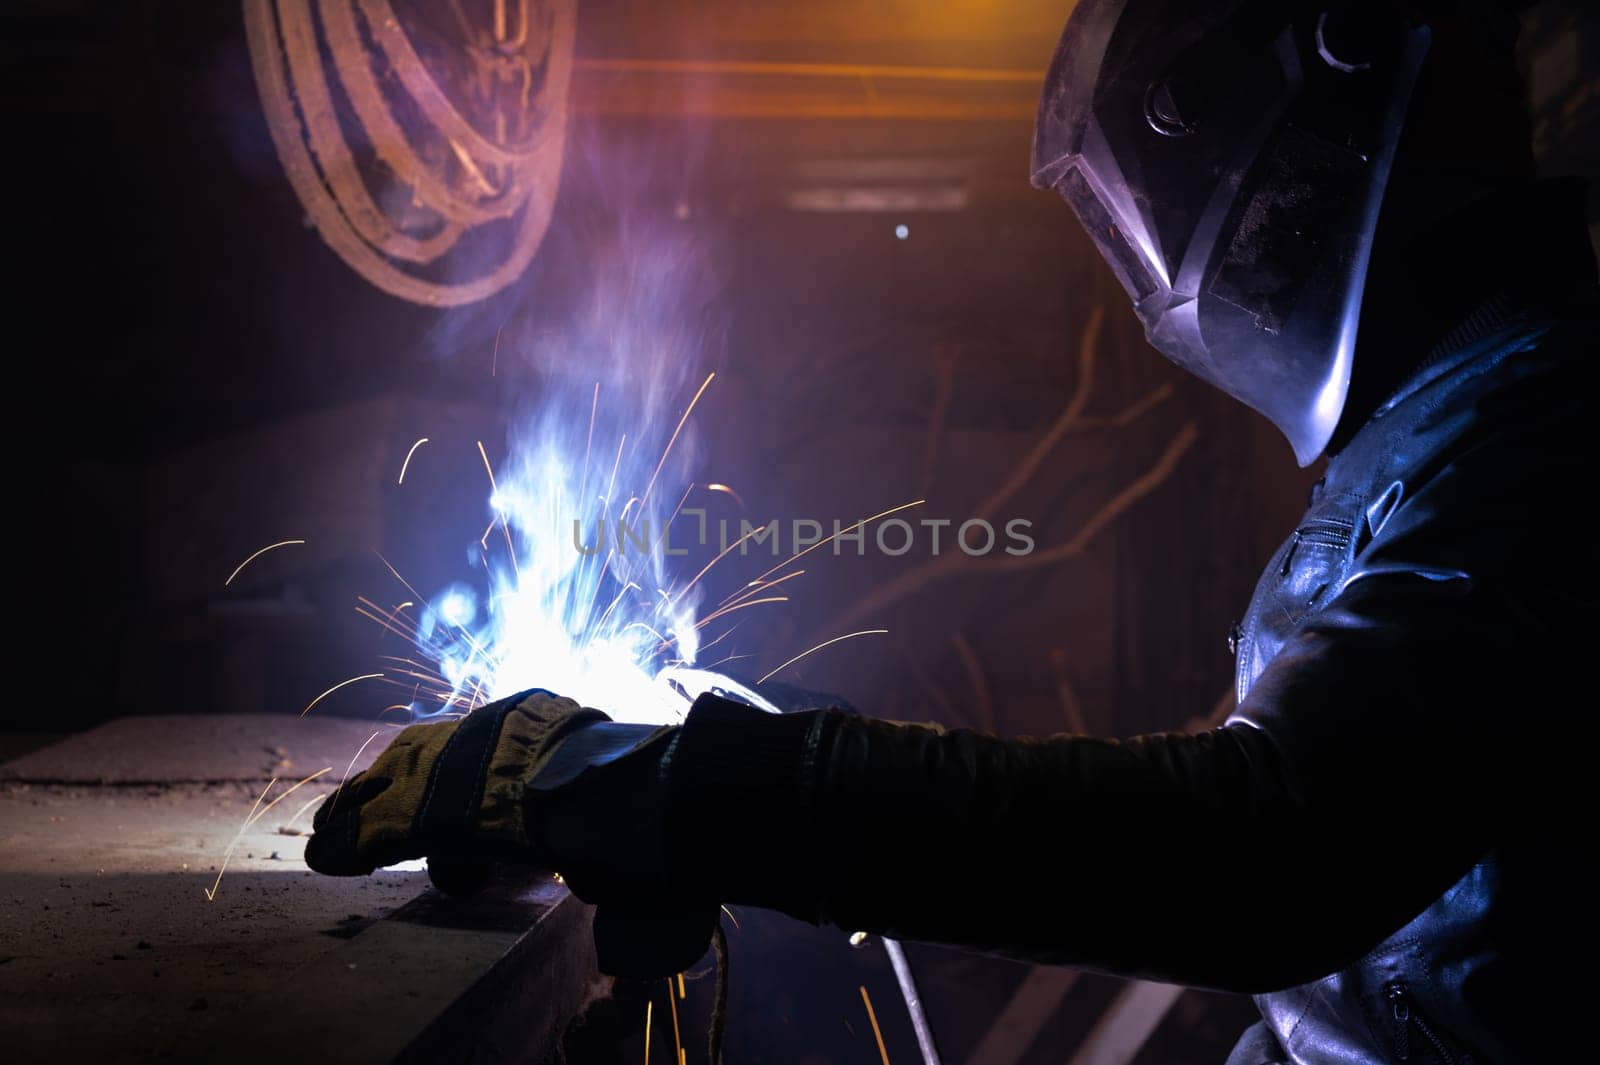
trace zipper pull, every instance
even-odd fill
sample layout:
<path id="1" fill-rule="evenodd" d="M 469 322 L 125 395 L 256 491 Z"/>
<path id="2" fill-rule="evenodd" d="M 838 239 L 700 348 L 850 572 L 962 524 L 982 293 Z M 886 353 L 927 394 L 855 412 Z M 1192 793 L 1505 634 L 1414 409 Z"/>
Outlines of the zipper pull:
<path id="1" fill-rule="evenodd" d="M 1396 1026 L 1396 1047 L 1398 1061 L 1410 1061 L 1410 1028 L 1411 1014 L 1409 1000 L 1403 985 L 1398 983 L 1389 983 L 1384 989 Z"/>

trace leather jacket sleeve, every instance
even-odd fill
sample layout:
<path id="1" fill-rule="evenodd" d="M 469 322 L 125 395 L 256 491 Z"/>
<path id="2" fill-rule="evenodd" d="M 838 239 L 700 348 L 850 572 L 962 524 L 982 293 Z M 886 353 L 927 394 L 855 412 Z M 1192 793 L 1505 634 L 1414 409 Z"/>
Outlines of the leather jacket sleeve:
<path id="1" fill-rule="evenodd" d="M 1560 552 L 1529 553 L 1518 529 L 1550 531 L 1550 514 L 1536 517 L 1538 499 L 1576 471 L 1549 468 L 1550 440 L 1522 447 L 1476 446 L 1429 470 L 1377 532 L 1365 528 L 1348 575 L 1327 591 L 1258 678 L 1230 724 L 1207 732 L 1105 740 L 1077 736 L 1005 740 L 981 734 L 883 722 L 827 710 L 773 718 L 707 697 L 689 715 L 670 772 L 669 848 L 679 874 L 728 901 L 780 909 L 804 920 L 1185 984 L 1255 992 L 1290 986 L 1335 971 L 1393 932 L 1463 875 L 1514 820 L 1538 823 L 1543 778 L 1567 755 L 1534 725 L 1558 694 L 1540 676 L 1559 676 L 1565 640 L 1549 620 L 1571 615 Z M 1532 455 L 1546 468 L 1519 465 Z"/>
<path id="2" fill-rule="evenodd" d="M 703 699 L 685 727 L 673 772 L 699 775 L 675 783 L 674 825 L 685 837 L 668 848 L 687 866 L 682 873 L 728 902 L 775 908 L 809 921 L 1192 985 L 1253 992 L 1289 986 L 1339 968 L 1396 928 L 1462 875 L 1495 834 L 1496 733 L 1477 720 L 1464 685 L 1425 694 L 1407 680 L 1497 649 L 1454 644 L 1449 588 L 1394 589 L 1401 603 L 1367 588 L 1326 612 L 1264 678 L 1252 707 L 1304 716 L 1287 740 L 1245 721 L 1194 735 L 1146 735 L 1120 742 L 1076 736 L 1013 740 L 817 711 L 778 721 L 744 708 Z M 1367 702 L 1360 726 L 1334 725 L 1336 706 Z M 1437 730 L 1430 719 L 1459 712 L 1467 733 Z"/>

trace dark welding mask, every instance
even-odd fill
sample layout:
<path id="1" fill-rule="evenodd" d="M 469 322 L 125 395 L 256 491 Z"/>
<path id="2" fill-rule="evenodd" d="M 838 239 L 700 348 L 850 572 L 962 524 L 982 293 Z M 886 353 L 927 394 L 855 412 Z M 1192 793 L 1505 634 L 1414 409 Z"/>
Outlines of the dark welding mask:
<path id="1" fill-rule="evenodd" d="M 1152 345 L 1177 364 L 1259 411 L 1287 436 L 1301 465 L 1310 464 L 1328 444 L 1346 399 L 1364 283 L 1379 211 L 1408 103 L 1428 45 L 1428 28 L 1396 2 L 1307 3 L 1302 0 L 1080 0 L 1063 34 L 1046 80 L 1034 134 L 1033 184 L 1058 191 L 1070 204 L 1128 292 Z"/>

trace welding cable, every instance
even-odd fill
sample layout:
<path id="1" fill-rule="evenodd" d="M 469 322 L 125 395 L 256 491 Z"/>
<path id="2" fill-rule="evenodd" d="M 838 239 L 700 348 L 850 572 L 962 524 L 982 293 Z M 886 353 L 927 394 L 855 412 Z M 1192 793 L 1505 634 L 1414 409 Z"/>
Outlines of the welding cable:
<path id="1" fill-rule="evenodd" d="M 331 90 L 323 73 L 323 61 L 308 0 L 280 0 L 277 7 L 283 46 L 309 145 L 324 180 L 331 189 L 346 218 L 362 239 L 388 256 L 418 264 L 429 264 L 454 246 L 464 229 L 449 222 L 432 235 L 418 239 L 398 230 L 369 194 L 335 111 Z"/>
<path id="2" fill-rule="evenodd" d="M 359 0 L 371 36 L 396 78 L 428 121 L 475 160 L 493 166 L 514 167 L 523 162 L 526 153 L 539 149 L 542 129 L 523 143 L 503 145 L 480 132 L 476 125 L 455 107 L 419 55 L 388 0 Z M 544 84 L 554 90 L 563 123 L 565 118 L 565 95 L 571 72 L 575 31 L 575 4 L 567 0 L 550 6 L 546 51 L 548 71 Z M 522 21 L 526 24 L 527 12 L 525 6 Z"/>
<path id="3" fill-rule="evenodd" d="M 386 1 L 359 0 L 375 42 L 427 122 L 448 141 L 464 171 L 492 194 L 472 203 L 478 224 L 504 217 L 511 226 L 498 261 L 484 275 L 463 282 L 439 282 L 407 272 L 400 264 L 435 261 L 474 221 L 457 219 L 467 195 L 431 169 L 396 173 L 411 185 L 420 204 L 446 221 L 431 235 L 416 238 L 395 226 L 367 191 L 340 130 L 318 48 L 309 0 L 242 0 L 252 67 L 270 133 L 287 178 L 324 240 L 363 278 L 388 293 L 427 306 L 453 306 L 487 298 L 522 274 L 542 242 L 552 212 L 564 149 L 574 21 L 571 0 L 558 0 L 550 12 L 542 57 L 546 76 L 535 90 L 531 73 L 522 93 L 530 111 L 539 113 L 537 128 L 521 142 L 501 146 L 477 131 L 433 81 Z M 379 152 L 389 166 L 412 146 L 379 134 L 393 131 L 387 122 L 371 128 L 372 108 L 388 105 L 365 97 L 366 79 L 354 76 L 366 57 L 346 56 L 342 47 L 334 60 L 348 94 L 360 98 L 357 117 L 371 140 L 392 151 L 393 158 Z M 330 43 L 360 44 L 342 33 L 350 28 L 336 2 L 321 0 L 320 8 Z M 512 175 L 508 186 L 496 192 L 481 175 L 484 166 L 504 168 Z M 525 4 L 518 40 L 525 45 L 528 30 Z"/>
<path id="4" fill-rule="evenodd" d="M 365 54 L 352 0 L 320 0 L 318 10 L 338 76 L 376 154 L 394 173 L 406 175 L 415 185 L 419 197 L 428 207 L 448 220 L 470 226 L 514 214 L 526 197 L 529 180 L 535 176 L 531 151 L 510 168 L 510 184 L 486 201 L 460 196 L 446 178 L 422 158 L 390 108 L 369 57 Z"/>

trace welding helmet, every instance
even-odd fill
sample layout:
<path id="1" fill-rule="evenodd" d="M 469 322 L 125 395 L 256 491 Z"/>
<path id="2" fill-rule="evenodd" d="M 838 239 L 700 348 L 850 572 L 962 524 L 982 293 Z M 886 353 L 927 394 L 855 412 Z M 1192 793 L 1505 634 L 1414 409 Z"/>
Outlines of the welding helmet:
<path id="1" fill-rule="evenodd" d="M 1394 2 L 1309 3 L 1302 0 L 1080 0 L 1064 31 L 1047 76 L 1034 133 L 1033 184 L 1056 190 L 1067 200 L 1128 293 L 1152 345 L 1180 366 L 1262 413 L 1287 436 L 1301 465 L 1310 464 L 1326 447 L 1344 406 L 1374 231 L 1405 114 L 1429 41 L 1428 27 Z"/>

